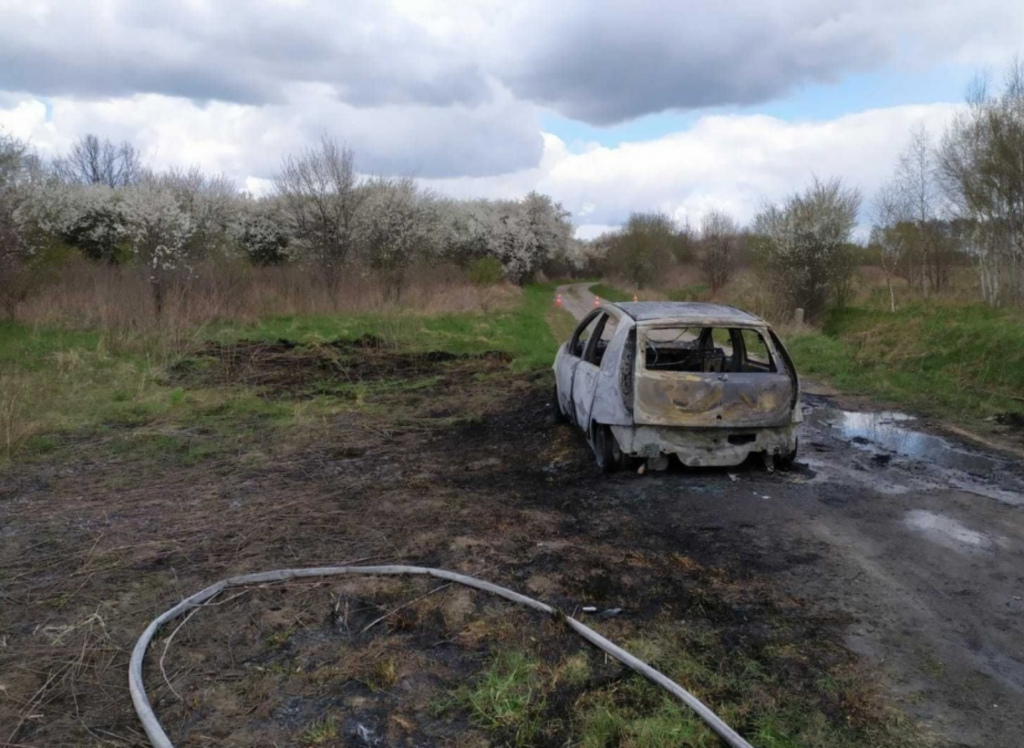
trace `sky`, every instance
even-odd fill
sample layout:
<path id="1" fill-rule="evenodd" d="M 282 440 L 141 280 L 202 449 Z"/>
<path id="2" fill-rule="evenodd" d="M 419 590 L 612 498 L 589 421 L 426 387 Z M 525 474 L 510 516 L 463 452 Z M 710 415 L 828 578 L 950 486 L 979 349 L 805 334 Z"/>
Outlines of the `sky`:
<path id="1" fill-rule="evenodd" d="M 863 191 L 867 212 L 875 190 L 888 178 L 912 128 L 922 124 L 937 137 L 960 105 L 970 81 L 981 71 L 997 77 L 1024 49 L 1024 1 L 1010 0 L 628 0 L 0 0 L 0 127 L 48 156 L 62 154 L 84 133 L 134 142 L 151 168 L 200 166 L 258 194 L 269 189 L 285 155 L 313 146 L 324 133 L 353 148 L 359 170 L 367 174 L 416 176 L 426 186 L 456 197 L 518 197 L 537 189 L 564 203 L 583 239 L 622 223 L 632 211 L 659 210 L 696 227 L 705 211 L 716 207 L 747 223 L 766 202 L 779 201 L 817 177 L 840 176 Z"/>

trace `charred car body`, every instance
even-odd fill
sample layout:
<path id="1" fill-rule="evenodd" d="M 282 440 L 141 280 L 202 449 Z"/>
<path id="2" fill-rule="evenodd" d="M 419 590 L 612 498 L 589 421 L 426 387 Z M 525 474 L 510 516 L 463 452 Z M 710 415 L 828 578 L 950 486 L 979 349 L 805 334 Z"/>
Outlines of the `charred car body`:
<path id="1" fill-rule="evenodd" d="M 764 320 L 733 307 L 699 303 L 637 302 L 600 305 L 580 323 L 570 339 L 560 347 L 555 362 L 555 412 L 579 426 L 585 433 L 602 470 L 611 471 L 640 458 L 655 468 L 665 467 L 673 454 L 686 466 L 729 466 L 741 463 L 754 453 L 764 456 L 767 465 L 792 463 L 797 453 L 796 425 L 802 420 L 799 382 L 794 366 L 780 339 Z"/>

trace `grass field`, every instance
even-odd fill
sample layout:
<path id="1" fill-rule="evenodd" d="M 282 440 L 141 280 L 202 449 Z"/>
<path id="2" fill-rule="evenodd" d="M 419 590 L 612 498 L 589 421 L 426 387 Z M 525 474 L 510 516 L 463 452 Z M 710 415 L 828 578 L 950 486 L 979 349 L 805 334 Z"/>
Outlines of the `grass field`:
<path id="1" fill-rule="evenodd" d="M 212 409 L 254 410 L 280 421 L 312 415 L 318 404 L 308 404 L 300 411 L 269 407 L 242 390 L 186 394 L 166 377 L 166 367 L 210 341 L 223 345 L 242 340 L 270 342 L 284 340 L 307 347 L 371 336 L 383 346 L 413 352 L 444 351 L 456 354 L 477 354 L 495 350 L 510 355 L 513 372 L 549 367 L 557 347 L 552 329 L 568 325 L 564 313 L 558 313 L 551 304 L 555 285 L 535 285 L 524 288 L 519 304 L 486 312 L 426 315 L 402 311 L 333 315 L 302 315 L 269 317 L 254 323 L 219 322 L 206 325 L 168 342 L 157 335 L 139 334 L 125 341 L 100 330 L 71 330 L 55 326 L 0 323 L 0 458 L 10 458 L 17 450 L 46 451 L 59 445 L 67 434 L 84 429 L 102 430 L 112 425 L 193 425 Z"/>
<path id="2" fill-rule="evenodd" d="M 920 303 L 906 306 L 893 313 L 880 309 L 852 308 L 831 312 L 821 332 L 790 337 L 790 346 L 801 371 L 813 376 L 824 376 L 841 390 L 872 394 L 903 405 L 968 422 L 1012 412 L 1024 413 L 1024 314 L 977 305 Z"/>

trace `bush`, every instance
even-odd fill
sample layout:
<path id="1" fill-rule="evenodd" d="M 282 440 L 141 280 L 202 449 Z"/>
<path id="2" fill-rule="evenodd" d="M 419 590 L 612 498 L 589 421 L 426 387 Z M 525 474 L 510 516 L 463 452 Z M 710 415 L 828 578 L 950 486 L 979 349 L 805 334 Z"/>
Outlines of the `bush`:
<path id="1" fill-rule="evenodd" d="M 468 267 L 468 276 L 471 283 L 478 286 L 485 286 L 498 284 L 502 280 L 504 273 L 502 264 L 496 257 L 483 257 L 475 260 L 470 263 Z"/>
<path id="2" fill-rule="evenodd" d="M 802 193 L 794 194 L 781 206 L 769 205 L 755 218 L 755 229 L 762 268 L 779 298 L 790 309 L 803 308 L 809 321 L 819 321 L 830 301 L 843 305 L 849 298 L 854 267 L 849 239 L 854 226 L 861 199 L 859 191 L 846 187 L 840 178 L 823 182 L 815 178 L 811 186 Z"/>

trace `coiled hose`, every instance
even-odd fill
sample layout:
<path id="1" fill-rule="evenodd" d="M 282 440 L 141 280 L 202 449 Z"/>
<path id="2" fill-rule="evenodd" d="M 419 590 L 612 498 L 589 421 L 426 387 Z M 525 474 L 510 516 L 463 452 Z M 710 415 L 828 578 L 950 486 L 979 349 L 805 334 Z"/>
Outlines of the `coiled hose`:
<path id="1" fill-rule="evenodd" d="M 183 600 L 153 620 L 139 638 L 133 650 L 129 668 L 129 687 L 134 707 L 153 748 L 174 748 L 156 716 L 145 690 L 142 671 L 145 654 L 155 635 L 164 624 L 201 605 L 226 589 L 232 587 L 308 578 L 347 575 L 408 576 L 429 576 L 484 591 L 552 616 L 558 616 L 581 636 L 599 649 L 666 690 L 688 705 L 721 739 L 734 748 L 754 748 L 692 694 L 663 674 L 619 647 L 576 619 L 563 615 L 551 606 L 503 587 L 468 576 L 441 569 L 400 565 L 381 566 L 348 566 L 284 569 L 250 574 L 224 579 Z"/>

